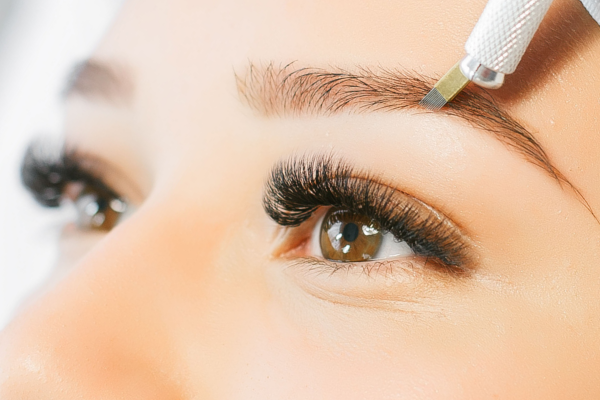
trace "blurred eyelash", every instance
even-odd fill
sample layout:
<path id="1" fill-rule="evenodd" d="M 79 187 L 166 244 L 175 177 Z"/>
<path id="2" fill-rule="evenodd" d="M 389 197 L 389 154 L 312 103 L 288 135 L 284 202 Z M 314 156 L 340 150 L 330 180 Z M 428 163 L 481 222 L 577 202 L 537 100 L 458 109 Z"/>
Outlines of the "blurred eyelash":
<path id="1" fill-rule="evenodd" d="M 67 185 L 71 183 L 80 183 L 95 190 L 109 197 L 118 199 L 122 198 L 103 182 L 103 181 L 92 169 L 89 161 L 78 155 L 75 150 L 67 150 L 64 145 L 59 146 L 38 140 L 31 143 L 25 153 L 21 166 L 21 180 L 40 205 L 47 207 L 59 207 Z"/>
<path id="2" fill-rule="evenodd" d="M 304 223 L 320 206 L 331 206 L 361 214 L 376 220 L 384 229 L 408 244 L 417 256 L 434 261 L 452 272 L 467 273 L 466 266 L 472 262 L 466 237 L 452 221 L 421 201 L 413 197 L 379 181 L 376 177 L 354 169 L 350 164 L 331 155 L 315 155 L 317 156 L 294 157 L 278 163 L 272 170 L 266 185 L 263 203 L 266 213 L 277 223 L 283 226 L 294 227 Z"/>

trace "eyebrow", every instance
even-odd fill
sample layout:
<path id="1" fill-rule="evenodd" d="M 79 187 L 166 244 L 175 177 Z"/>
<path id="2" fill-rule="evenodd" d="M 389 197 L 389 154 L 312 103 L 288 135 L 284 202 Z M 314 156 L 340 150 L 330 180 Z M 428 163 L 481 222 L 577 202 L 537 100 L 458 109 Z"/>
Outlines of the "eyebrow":
<path id="1" fill-rule="evenodd" d="M 418 104 L 431 89 L 437 80 L 410 70 L 357 68 L 357 72 L 351 72 L 337 68 L 332 71 L 309 67 L 295 68 L 295 62 L 281 67 L 272 64 L 262 67 L 252 64 L 244 75 L 236 75 L 237 88 L 242 100 L 251 107 L 266 116 L 309 115 L 330 115 L 342 112 L 364 113 L 369 112 L 386 112 L 406 110 L 429 112 Z M 475 127 L 484 130 L 521 155 L 528 161 L 541 168 L 557 181 L 572 186 L 565 177 L 551 162 L 545 151 L 532 134 L 520 123 L 499 107 L 486 91 L 467 88 L 437 113 L 460 118 Z"/>
<path id="2" fill-rule="evenodd" d="M 599 219 L 579 189 L 572 183 L 552 163 L 546 152 L 530 131 L 497 104 L 487 90 L 471 85 L 461 92 L 453 101 L 446 104 L 441 110 L 433 111 L 424 108 L 418 104 L 439 79 L 406 69 L 396 69 L 356 67 L 354 72 L 339 68 L 326 69 L 310 67 L 296 67 L 296 62 L 280 66 L 271 63 L 261 67 L 251 63 L 244 75 L 235 74 L 238 93 L 245 103 L 265 116 L 308 115 L 330 115 L 342 112 L 358 113 L 409 110 L 422 113 L 436 113 L 461 119 L 476 128 L 489 134 L 529 162 L 543 170 L 561 186 L 572 190 L 575 196 L 600 224 Z"/>
<path id="3" fill-rule="evenodd" d="M 126 104 L 130 102 L 134 91 L 133 83 L 125 69 L 116 64 L 101 62 L 93 59 L 89 59 L 74 66 L 67 80 L 66 85 L 63 91 L 63 97 L 68 98 L 74 96 L 81 96 L 85 98 L 97 100 L 103 100 L 115 103 Z"/>

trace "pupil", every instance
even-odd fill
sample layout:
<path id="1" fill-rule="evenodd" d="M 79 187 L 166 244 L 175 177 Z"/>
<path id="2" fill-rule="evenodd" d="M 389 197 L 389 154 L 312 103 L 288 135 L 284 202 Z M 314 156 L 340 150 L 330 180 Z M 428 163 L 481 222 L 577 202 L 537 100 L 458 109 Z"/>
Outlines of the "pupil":
<path id="1" fill-rule="evenodd" d="M 343 229 L 343 238 L 348 242 L 352 242 L 356 240 L 359 234 L 359 229 L 357 225 L 353 223 L 347 223 Z"/>
<path id="2" fill-rule="evenodd" d="M 108 201 L 104 198 L 101 197 L 95 200 L 98 206 L 99 211 L 104 211 L 107 207 L 108 209 Z"/>

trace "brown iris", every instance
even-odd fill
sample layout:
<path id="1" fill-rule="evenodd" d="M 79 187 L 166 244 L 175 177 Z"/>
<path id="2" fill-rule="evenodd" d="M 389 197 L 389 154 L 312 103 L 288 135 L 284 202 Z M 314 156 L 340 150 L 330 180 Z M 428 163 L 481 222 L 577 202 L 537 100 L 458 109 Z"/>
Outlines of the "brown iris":
<path id="1" fill-rule="evenodd" d="M 371 218 L 345 210 L 334 209 L 328 211 L 324 218 L 321 228 L 320 235 L 320 245 L 323 256 L 327 259 L 334 261 L 348 261 L 353 262 L 370 260 L 375 256 L 381 244 L 383 235 L 379 225 Z"/>
<path id="2" fill-rule="evenodd" d="M 121 215 L 126 210 L 126 204 L 122 201 L 107 193 L 103 193 L 87 188 L 78 197 L 75 203 L 78 213 L 78 219 L 77 223 L 80 228 L 92 230 L 108 231 L 112 229 L 116 224 Z"/>

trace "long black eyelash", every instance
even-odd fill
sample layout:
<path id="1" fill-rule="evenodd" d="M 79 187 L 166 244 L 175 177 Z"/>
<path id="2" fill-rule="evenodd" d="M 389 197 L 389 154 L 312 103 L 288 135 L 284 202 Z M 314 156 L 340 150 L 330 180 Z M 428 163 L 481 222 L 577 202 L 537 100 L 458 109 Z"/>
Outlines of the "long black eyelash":
<path id="1" fill-rule="evenodd" d="M 469 253 L 465 238 L 457 227 L 446 218 L 415 198 L 381 183 L 374 177 L 356 170 L 349 164 L 330 155 L 295 157 L 279 163 L 274 167 L 267 182 L 263 202 L 265 211 L 274 221 L 283 226 L 297 226 L 308 219 L 319 206 L 331 206 L 362 214 L 374 219 L 387 231 L 393 234 L 397 239 L 405 241 L 417 255 L 438 261 L 444 266 L 461 268 L 470 261 Z"/>
<path id="2" fill-rule="evenodd" d="M 21 166 L 21 180 L 24 186 L 28 189 L 40 205 L 47 207 L 59 207 L 67 184 L 75 182 L 81 183 L 109 197 L 121 198 L 95 174 L 87 167 L 85 161 L 73 151 L 69 151 L 63 146 L 58 146 L 40 141 L 35 141 L 30 144 L 25 153 Z"/>

